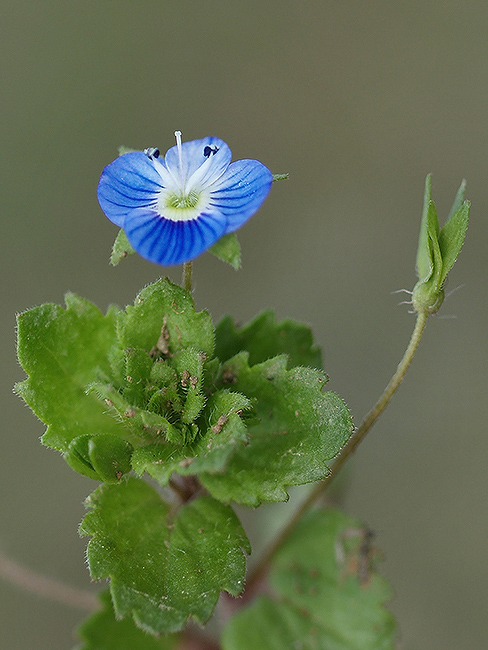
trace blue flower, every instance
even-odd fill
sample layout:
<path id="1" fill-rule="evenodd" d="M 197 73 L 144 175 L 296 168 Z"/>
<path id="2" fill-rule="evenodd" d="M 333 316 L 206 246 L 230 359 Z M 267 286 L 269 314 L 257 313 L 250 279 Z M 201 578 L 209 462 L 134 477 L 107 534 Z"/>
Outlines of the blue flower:
<path id="1" fill-rule="evenodd" d="M 238 229 L 258 210 L 269 192 L 273 178 L 269 169 L 256 160 L 242 160 L 231 163 L 231 150 L 225 142 L 215 137 L 181 143 L 181 132 L 175 131 L 177 145 L 168 150 L 163 159 L 155 148 L 121 155 L 103 170 L 98 187 L 98 200 L 107 217 L 115 224 L 124 230 L 131 245 L 145 259 L 163 265 L 175 265 L 192 260 L 210 247 L 221 237 Z"/>

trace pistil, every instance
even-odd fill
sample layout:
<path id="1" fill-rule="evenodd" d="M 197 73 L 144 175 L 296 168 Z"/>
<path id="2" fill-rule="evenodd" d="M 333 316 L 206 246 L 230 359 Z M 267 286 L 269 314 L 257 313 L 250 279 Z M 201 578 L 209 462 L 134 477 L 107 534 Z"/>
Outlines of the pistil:
<path id="1" fill-rule="evenodd" d="M 174 133 L 176 140 L 176 144 L 177 148 L 179 165 L 180 177 L 182 193 L 184 196 L 185 192 L 185 181 L 183 169 L 182 148 L 182 141 L 181 137 L 182 135 L 181 131 L 177 130 Z"/>

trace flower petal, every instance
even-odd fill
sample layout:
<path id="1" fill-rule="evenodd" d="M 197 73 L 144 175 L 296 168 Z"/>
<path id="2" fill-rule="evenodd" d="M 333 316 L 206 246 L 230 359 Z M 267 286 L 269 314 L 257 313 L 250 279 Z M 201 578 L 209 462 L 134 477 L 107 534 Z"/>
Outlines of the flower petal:
<path id="1" fill-rule="evenodd" d="M 226 143 L 221 139 L 214 137 L 208 137 L 198 140 L 182 142 L 182 153 L 183 177 L 186 183 L 205 162 L 205 176 L 204 183 L 209 184 L 218 179 L 225 171 L 229 165 L 232 156 L 232 152 Z M 175 178 L 181 178 L 180 164 L 177 145 L 167 151 L 165 157 L 165 163 L 168 169 Z"/>
<path id="2" fill-rule="evenodd" d="M 232 163 L 223 177 L 212 187 L 209 205 L 214 209 L 218 210 L 227 218 L 226 234 L 234 231 L 244 224 L 259 208 L 268 194 L 273 180 L 273 176 L 268 168 L 258 161 L 245 159 Z"/>
<path id="3" fill-rule="evenodd" d="M 157 172 L 151 159 L 142 152 L 131 152 L 121 156 L 105 167 L 102 173 L 97 190 L 99 203 L 108 218 L 118 226 L 123 227 L 126 215 L 135 208 L 142 208 L 154 205 L 162 185 L 161 175 Z"/>
<path id="4" fill-rule="evenodd" d="M 143 257 L 149 261 L 166 266 L 175 265 L 192 260 L 213 245 L 225 232 L 226 222 L 218 212 L 206 211 L 199 215 L 197 219 L 182 221 L 173 221 L 160 216 L 154 210 L 146 209 L 136 209 L 129 213 L 126 218 L 124 230 L 132 246 Z"/>

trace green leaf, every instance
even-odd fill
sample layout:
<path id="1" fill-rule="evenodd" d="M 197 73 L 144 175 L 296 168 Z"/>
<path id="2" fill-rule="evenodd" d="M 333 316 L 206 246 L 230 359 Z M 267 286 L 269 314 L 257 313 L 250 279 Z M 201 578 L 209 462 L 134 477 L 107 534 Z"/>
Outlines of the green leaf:
<path id="1" fill-rule="evenodd" d="M 214 472 L 223 470 L 228 459 L 238 445 L 245 443 L 247 439 L 247 428 L 241 417 L 243 411 L 249 409 L 250 401 L 239 393 L 222 390 L 214 394 L 210 399 L 205 409 L 205 416 L 208 420 L 206 431 L 194 444 L 183 447 L 180 445 L 156 444 L 144 446 L 136 450 L 132 457 L 133 468 L 140 476 L 145 470 L 163 485 L 167 485 L 172 473 L 175 472 L 181 475 L 192 475 L 202 472 Z"/>
<path id="2" fill-rule="evenodd" d="M 70 441 L 83 434 L 111 433 L 123 437 L 126 428 L 108 414 L 106 406 L 93 395 L 85 392 L 86 386 L 99 379 L 101 374 L 110 373 L 110 352 L 116 341 L 116 327 L 120 312 L 115 308 L 110 308 L 106 317 L 91 303 L 73 294 L 66 294 L 66 310 L 57 305 L 51 304 L 42 305 L 18 315 L 18 358 L 29 379 L 16 385 L 15 390 L 21 396 L 48 428 L 42 439 L 43 444 L 67 452 Z"/>
<path id="3" fill-rule="evenodd" d="M 105 413 L 110 414 L 124 425 L 125 429 L 124 437 L 135 446 L 150 443 L 160 438 L 162 434 L 168 439 L 181 440 L 180 432 L 169 422 L 167 418 L 152 411 L 136 407 L 129 402 L 110 384 L 95 383 L 87 388 L 88 394 L 96 394 L 101 402 L 105 404 Z"/>
<path id="4" fill-rule="evenodd" d="M 282 173 L 280 174 L 273 174 L 273 182 L 279 181 L 282 180 L 286 180 L 289 178 L 289 174 L 287 173 Z"/>
<path id="5" fill-rule="evenodd" d="M 150 380 L 154 360 L 150 355 L 148 351 L 135 348 L 126 348 L 124 352 L 124 374 L 122 384 L 122 393 L 125 400 L 134 406 L 143 408 L 146 404 L 147 398 L 147 386 Z"/>
<path id="6" fill-rule="evenodd" d="M 91 434 L 84 434 L 75 438 L 69 443 L 67 451 L 63 455 L 64 458 L 69 466 L 80 474 L 99 481 L 100 477 L 93 467 L 90 459 L 89 450 L 89 443 L 92 438 Z"/>
<path id="7" fill-rule="evenodd" d="M 179 636 L 171 635 L 155 638 L 136 626 L 132 619 L 116 620 L 109 591 L 104 591 L 99 596 L 102 606 L 101 610 L 93 614 L 79 626 L 77 633 L 82 643 L 76 650 L 172 650 L 177 648 Z"/>
<path id="8" fill-rule="evenodd" d="M 202 392 L 203 366 L 205 356 L 193 348 L 189 347 L 176 353 L 172 360 L 172 366 L 176 369 L 184 395 L 184 404 L 181 413 L 181 421 L 186 424 L 194 422 L 204 405 L 205 401 L 205 397 Z"/>
<path id="9" fill-rule="evenodd" d="M 466 185 L 466 181 L 467 180 L 463 179 L 457 192 L 446 222 L 450 220 L 456 212 L 460 209 L 464 202 L 465 193 Z M 445 227 L 446 223 L 444 226 Z"/>
<path id="10" fill-rule="evenodd" d="M 191 295 L 185 290 L 174 284 L 166 277 L 144 288 L 137 296 L 134 305 L 126 308 L 127 315 L 119 329 L 119 336 L 122 347 L 146 349 L 152 355 L 170 356 L 183 349 L 192 347 L 211 358 L 214 346 L 213 324 L 207 311 L 196 313 Z"/>
<path id="11" fill-rule="evenodd" d="M 220 238 L 213 246 L 208 249 L 209 252 L 222 261 L 229 263 L 235 270 L 239 270 L 241 267 L 241 251 L 239 242 L 236 233 L 230 233 Z"/>
<path id="12" fill-rule="evenodd" d="M 260 597 L 230 620 L 223 632 L 223 650 L 247 650 L 254 647 L 275 650 L 294 648 L 334 650 L 395 650 L 395 623 L 393 617 L 383 606 L 392 596 L 390 586 L 374 571 L 375 553 L 371 545 L 371 534 L 355 519 L 337 511 L 318 510 L 311 513 L 298 525 L 276 557 L 270 575 L 270 581 L 274 594 Z"/>
<path id="13" fill-rule="evenodd" d="M 425 221 L 422 222 L 422 226 L 425 230 L 425 238 L 423 238 L 423 245 L 425 248 L 425 254 L 421 256 L 423 273 L 418 272 L 420 280 L 425 283 L 431 281 L 437 287 L 442 267 L 442 260 L 438 243 L 439 227 L 437 212 L 433 201 L 428 202 Z M 417 267 L 420 269 L 420 265 Z"/>
<path id="14" fill-rule="evenodd" d="M 118 265 L 120 261 L 126 257 L 135 253 L 135 251 L 128 240 L 126 235 L 122 228 L 120 229 L 114 242 L 110 258 L 110 264 L 114 266 Z"/>
<path id="15" fill-rule="evenodd" d="M 466 200 L 444 225 L 439 236 L 439 244 L 442 260 L 442 272 L 440 280 L 442 285 L 447 275 L 453 266 L 462 248 L 466 235 L 469 217 L 470 203 Z"/>
<path id="16" fill-rule="evenodd" d="M 329 471 L 326 461 L 334 457 L 352 433 L 352 422 L 350 414 L 344 402 L 334 393 L 321 391 L 328 378 L 324 373 L 308 368 L 298 367 L 286 370 L 286 358 L 281 356 L 250 367 L 247 353 L 241 353 L 226 363 L 223 368 L 222 376 L 233 388 L 254 401 L 258 422 L 248 427 L 249 441 L 246 446 L 237 446 L 223 473 L 201 473 L 199 478 L 212 495 L 224 502 L 234 501 L 255 506 L 264 501 L 285 501 L 288 497 L 287 486 L 298 485 L 319 480 L 325 477 Z"/>
<path id="17" fill-rule="evenodd" d="M 238 328 L 230 316 L 226 316 L 217 324 L 215 333 L 216 339 L 215 354 L 223 363 L 242 351 L 249 351 L 249 365 L 254 365 L 281 354 L 287 354 L 289 367 L 299 366 L 322 367 L 321 350 L 314 343 L 311 329 L 308 325 L 289 319 L 282 320 L 277 322 L 275 314 L 269 310 L 260 314 L 245 326 Z"/>
<path id="18" fill-rule="evenodd" d="M 136 478 L 129 478 L 119 484 L 103 485 L 88 498 L 87 505 L 91 510 L 85 517 L 80 527 L 80 534 L 93 536 L 87 547 L 87 557 L 92 578 L 96 580 L 109 577 L 111 581 L 111 591 L 116 617 L 120 618 L 131 614 L 138 626 L 154 634 L 174 632 L 182 628 L 190 616 L 201 623 L 206 623 L 223 589 L 236 596 L 242 591 L 245 572 L 245 559 L 241 548 L 250 553 L 249 542 L 233 510 L 209 497 L 200 497 L 181 507 L 172 518 L 170 508 L 148 484 Z"/>
<path id="19" fill-rule="evenodd" d="M 432 264 L 430 253 L 428 230 L 429 228 L 428 216 L 431 199 L 431 189 L 432 175 L 428 174 L 425 181 L 424 198 L 420 230 L 417 253 L 416 266 L 417 276 L 421 279 L 425 279 L 429 277 L 431 272 Z"/>
<path id="20" fill-rule="evenodd" d="M 111 434 L 101 434 L 90 438 L 88 445 L 88 452 L 90 461 L 93 468 L 100 477 L 102 481 L 109 482 L 117 482 L 121 479 L 123 475 L 131 471 L 131 457 L 133 449 L 130 443 Z"/>
<path id="21" fill-rule="evenodd" d="M 91 478 L 108 482 L 118 482 L 124 474 L 128 473 L 132 469 L 131 462 L 132 446 L 127 442 L 112 434 L 101 434 L 93 436 L 85 434 L 72 439 L 67 450 L 63 455 L 67 463 L 76 471 Z"/>

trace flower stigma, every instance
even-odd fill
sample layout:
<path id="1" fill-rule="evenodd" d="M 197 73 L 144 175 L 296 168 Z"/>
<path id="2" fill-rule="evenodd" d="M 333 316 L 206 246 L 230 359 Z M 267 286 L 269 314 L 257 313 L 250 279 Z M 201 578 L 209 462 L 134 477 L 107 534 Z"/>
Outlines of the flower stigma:
<path id="1" fill-rule="evenodd" d="M 183 170 L 183 166 L 182 143 L 182 133 L 180 130 L 176 130 L 174 133 L 176 140 L 176 144 L 177 148 L 179 165 L 181 185 L 182 185 L 182 190 L 184 193 L 185 180 Z"/>

